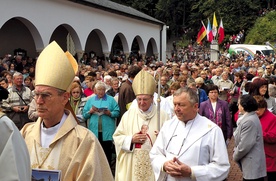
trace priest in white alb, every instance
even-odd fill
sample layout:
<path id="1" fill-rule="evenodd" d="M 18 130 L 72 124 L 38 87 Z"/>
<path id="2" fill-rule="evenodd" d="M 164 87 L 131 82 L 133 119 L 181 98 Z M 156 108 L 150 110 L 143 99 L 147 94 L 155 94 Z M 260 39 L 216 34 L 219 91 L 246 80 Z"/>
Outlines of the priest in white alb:
<path id="1" fill-rule="evenodd" d="M 164 123 L 150 153 L 151 163 L 155 176 L 155 180 L 162 181 L 190 181 L 194 180 L 199 181 L 222 181 L 227 177 L 230 166 L 228 158 L 228 155 L 221 128 L 205 117 L 200 116 L 198 113 L 198 95 L 192 88 L 179 88 L 174 94 L 173 98 L 175 114 L 177 114 L 172 119 Z"/>

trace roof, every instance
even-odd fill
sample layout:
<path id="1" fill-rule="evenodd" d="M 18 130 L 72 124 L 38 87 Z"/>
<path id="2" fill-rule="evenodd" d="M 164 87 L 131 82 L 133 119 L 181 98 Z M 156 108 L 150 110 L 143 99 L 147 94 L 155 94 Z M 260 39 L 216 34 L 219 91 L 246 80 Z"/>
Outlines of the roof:
<path id="1" fill-rule="evenodd" d="M 99 9 L 100 9 L 114 13 L 119 14 L 126 16 L 127 16 L 144 21 L 150 22 L 155 24 L 164 25 L 165 25 L 165 23 L 154 18 L 139 11 L 128 6 L 123 5 L 113 2 L 109 0 L 70 0 L 70 1 L 81 4 Z"/>

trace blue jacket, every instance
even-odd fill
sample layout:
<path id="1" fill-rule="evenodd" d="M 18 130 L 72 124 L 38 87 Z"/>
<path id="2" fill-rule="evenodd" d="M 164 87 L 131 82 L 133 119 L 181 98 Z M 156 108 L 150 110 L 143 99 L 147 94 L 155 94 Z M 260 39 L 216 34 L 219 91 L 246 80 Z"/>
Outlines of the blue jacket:
<path id="1" fill-rule="evenodd" d="M 198 88 L 199 103 L 199 105 L 198 107 L 200 107 L 200 103 L 205 101 L 208 100 L 208 97 L 205 91 L 205 90 Z"/>
<path id="2" fill-rule="evenodd" d="M 98 138 L 98 127 L 99 115 L 95 113 L 90 115 L 89 111 L 92 107 L 93 106 L 99 108 L 106 108 L 111 111 L 111 116 L 105 115 L 106 114 L 101 115 L 102 123 L 102 131 L 103 141 L 107 141 L 112 140 L 112 137 L 115 130 L 115 118 L 119 117 L 120 112 L 119 107 L 117 103 L 113 97 L 106 94 L 105 94 L 103 98 L 99 99 L 98 95 L 92 97 L 88 99 L 84 107 L 82 115 L 83 114 L 84 119 L 89 119 L 88 129 L 91 130 Z"/>

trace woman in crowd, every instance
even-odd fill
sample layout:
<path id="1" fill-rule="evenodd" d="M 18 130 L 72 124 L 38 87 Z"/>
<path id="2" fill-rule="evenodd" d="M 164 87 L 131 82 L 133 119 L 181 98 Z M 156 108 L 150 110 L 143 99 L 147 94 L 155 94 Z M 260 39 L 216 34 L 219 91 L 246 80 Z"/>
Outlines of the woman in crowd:
<path id="1" fill-rule="evenodd" d="M 201 77 L 199 77 L 195 79 L 196 84 L 197 88 L 203 89 L 207 94 L 208 88 L 208 86 L 204 83 L 204 79 Z"/>
<path id="2" fill-rule="evenodd" d="M 213 81 L 210 79 L 209 78 L 208 74 L 206 70 L 202 70 L 200 73 L 200 77 L 203 78 L 204 82 L 206 85 L 213 84 Z"/>
<path id="3" fill-rule="evenodd" d="M 120 113 L 118 104 L 117 103 L 113 97 L 106 94 L 106 86 L 104 82 L 98 81 L 95 86 L 95 96 L 91 96 L 87 101 L 84 107 L 83 111 L 83 115 L 84 119 L 89 119 L 89 121 L 88 128 L 96 135 L 102 146 L 107 158 L 109 162 L 109 164 L 111 163 L 112 155 L 112 145 L 113 147 L 112 139 L 113 141 L 112 136 L 115 130 L 115 118 L 119 117 L 119 113 Z"/>
<path id="4" fill-rule="evenodd" d="M 34 90 L 34 86 L 32 80 L 33 79 L 29 76 L 27 76 L 24 80 L 24 85 L 29 88 L 31 89 L 29 90 Z"/>
<path id="5" fill-rule="evenodd" d="M 12 73 L 8 72 L 7 72 L 5 76 L 5 77 L 8 81 L 8 88 L 12 87 L 13 85 L 13 80 L 12 82 L 13 77 Z"/>
<path id="6" fill-rule="evenodd" d="M 230 103 L 229 107 L 232 117 L 232 123 L 233 127 L 236 127 L 236 123 L 234 119 L 234 116 L 235 114 L 238 110 L 238 104 L 237 106 L 238 99 L 241 94 L 241 87 L 243 80 L 243 73 L 241 72 L 236 72 L 234 75 L 234 80 L 235 80 L 233 88 L 229 91 L 230 96 L 227 98 L 229 99 L 228 102 Z"/>
<path id="7" fill-rule="evenodd" d="M 273 113 L 274 114 L 276 114 L 276 105 L 275 98 L 270 96 L 269 97 L 268 88 L 268 81 L 264 78 L 257 78 L 255 79 L 254 79 L 250 86 L 249 93 L 250 94 L 253 96 L 258 95 L 260 95 L 264 97 L 267 103 L 267 109 Z"/>
<path id="8" fill-rule="evenodd" d="M 9 72 L 11 72 L 13 74 L 15 71 L 15 64 L 13 63 L 11 63 L 9 67 Z"/>
<path id="9" fill-rule="evenodd" d="M 233 158 L 239 165 L 243 173 L 243 180 L 245 181 L 249 180 L 254 181 L 264 181 L 264 177 L 266 176 L 266 169 L 265 154 L 263 144 L 263 140 L 262 129 L 260 121 L 255 111 L 258 109 L 258 105 L 255 99 L 251 95 L 247 94 L 240 97 L 238 101 L 238 107 L 239 111 L 242 116 L 238 119 L 237 124 L 237 128 L 234 133 L 235 143 Z"/>
<path id="10" fill-rule="evenodd" d="M 181 83 L 180 84 L 180 87 L 184 88 L 187 84 L 187 78 L 184 77 L 186 76 L 180 75 L 177 82 Z"/>
<path id="11" fill-rule="evenodd" d="M 87 127 L 87 124 L 86 119 L 83 118 L 82 113 L 84 106 L 87 100 L 87 98 L 83 95 L 82 88 L 80 84 L 76 82 L 73 82 L 71 87 L 70 94 L 70 99 L 69 97 L 70 104 L 75 114 L 79 121 L 82 126 Z"/>
<path id="12" fill-rule="evenodd" d="M 94 94 L 94 91 L 92 87 L 95 82 L 95 77 L 89 76 L 89 79 L 87 84 L 87 88 L 84 89 L 84 95 L 87 97 L 92 96 L 90 95 Z"/>
<path id="13" fill-rule="evenodd" d="M 263 135 L 264 143 L 264 147 L 266 158 L 266 163 L 267 175 L 268 181 L 274 181 L 276 178 L 276 116 L 267 109 L 267 103 L 263 97 L 259 95 L 254 96 L 254 97 L 258 104 L 258 109 L 256 112 L 261 122 Z"/>
<path id="14" fill-rule="evenodd" d="M 108 91 L 107 89 L 107 93 L 106 91 L 107 95 L 109 95 L 113 97 L 115 97 L 115 95 L 119 93 L 119 84 L 120 82 L 118 78 L 116 77 L 115 77 L 111 79 L 111 87 Z"/>
<path id="15" fill-rule="evenodd" d="M 218 125 L 222 130 L 226 143 L 228 144 L 232 136 L 233 131 L 232 125 L 231 118 L 227 102 L 218 98 L 219 89 L 218 86 L 214 85 L 208 85 L 209 88 L 207 92 L 209 98 L 208 100 L 201 103 L 199 111 L 199 114 L 206 117 Z"/>

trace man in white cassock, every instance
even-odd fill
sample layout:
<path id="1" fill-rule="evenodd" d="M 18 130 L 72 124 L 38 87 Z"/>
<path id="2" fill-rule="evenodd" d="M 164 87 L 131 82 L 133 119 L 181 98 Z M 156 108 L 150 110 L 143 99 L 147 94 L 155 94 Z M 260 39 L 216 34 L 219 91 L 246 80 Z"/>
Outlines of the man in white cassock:
<path id="1" fill-rule="evenodd" d="M 123 114 L 121 121 L 118 126 L 113 135 L 113 137 L 116 149 L 116 166 L 115 181 L 154 181 L 154 175 L 152 167 L 150 162 L 149 153 L 155 141 L 159 130 L 158 121 L 157 108 L 153 101 L 154 96 L 153 96 L 156 86 L 155 80 L 150 74 L 143 70 L 141 70 L 135 77 L 132 85 L 136 98 L 138 106 L 135 106 Z M 160 111 L 160 125 L 162 125 L 164 121 L 170 119 L 167 113 Z"/>
<path id="2" fill-rule="evenodd" d="M 208 119 L 199 115 L 198 112 L 198 94 L 190 88 L 181 88 L 175 92 L 173 100 L 175 108 L 174 108 L 176 116 L 164 123 L 152 148 L 150 152 L 151 165 L 152 165 L 155 176 L 155 180 L 162 181 L 164 180 L 169 181 L 189 181 L 193 180 L 200 181 L 221 181 L 227 178 L 230 166 L 228 158 L 228 155 L 222 131 L 217 125 Z"/>

